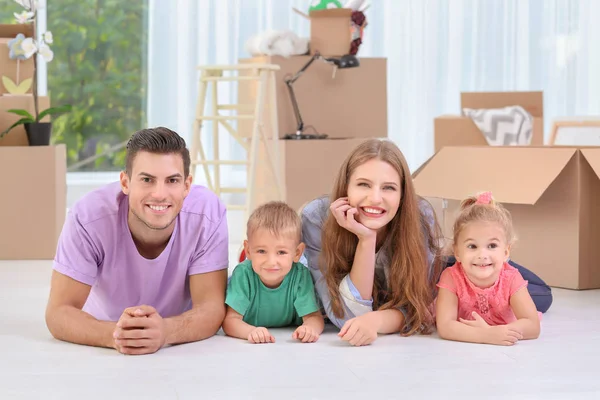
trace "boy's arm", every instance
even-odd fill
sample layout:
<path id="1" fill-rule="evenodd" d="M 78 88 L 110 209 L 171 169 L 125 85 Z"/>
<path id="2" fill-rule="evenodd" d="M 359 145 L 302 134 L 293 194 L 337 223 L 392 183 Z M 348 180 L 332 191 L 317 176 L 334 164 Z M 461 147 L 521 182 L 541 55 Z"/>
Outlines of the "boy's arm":
<path id="1" fill-rule="evenodd" d="M 253 326 L 243 321 L 243 316 L 239 313 L 229 306 L 227 306 L 227 310 L 225 318 L 223 322 L 222 328 L 226 335 L 238 338 L 247 340 L 250 334 L 256 327 Z"/>
<path id="2" fill-rule="evenodd" d="M 517 319 L 518 320 L 507 325 L 521 332 L 523 336 L 523 339 L 535 339 L 539 337 L 540 331 L 540 322 L 538 313 L 535 305 L 526 287 L 523 287 L 511 296 L 510 300 L 510 304 Z"/>
<path id="3" fill-rule="evenodd" d="M 223 325 L 224 332 L 229 336 L 247 340 L 251 343 L 274 343 L 275 339 L 265 327 L 256 327 L 243 321 L 243 316 L 228 305 L 226 316 Z"/>
<path id="4" fill-rule="evenodd" d="M 304 326 L 309 327 L 315 331 L 319 335 L 323 332 L 324 328 L 324 319 L 322 315 L 319 311 L 317 311 L 310 314 L 306 315 L 302 317 Z"/>
<path id="5" fill-rule="evenodd" d="M 302 341 L 304 343 L 312 343 L 317 341 L 324 328 L 324 319 L 319 311 L 315 311 L 315 312 L 302 316 L 303 322 L 304 323 L 300 326 L 293 332 L 292 337 L 293 339 Z"/>

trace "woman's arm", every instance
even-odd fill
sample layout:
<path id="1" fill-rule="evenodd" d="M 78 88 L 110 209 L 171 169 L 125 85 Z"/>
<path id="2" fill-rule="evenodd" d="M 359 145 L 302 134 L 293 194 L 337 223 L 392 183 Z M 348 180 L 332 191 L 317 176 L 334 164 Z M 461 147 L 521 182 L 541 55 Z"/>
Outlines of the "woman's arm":
<path id="1" fill-rule="evenodd" d="M 368 299 L 372 297 L 373 286 L 374 282 L 375 268 L 376 236 L 372 236 L 367 238 L 359 240 L 356 250 L 352 267 L 349 275 L 352 282 L 358 291 L 362 299 Z"/>
<path id="2" fill-rule="evenodd" d="M 317 294 L 321 304 L 329 320 L 340 329 L 348 320 L 372 311 L 372 299 L 370 294 L 367 298 L 362 298 L 358 290 L 353 283 L 349 275 L 344 278 L 340 285 L 340 296 L 344 307 L 344 314 L 341 318 L 337 318 L 332 311 L 330 294 L 325 279 L 319 267 L 319 259 L 321 252 L 321 242 L 322 228 L 329 211 L 329 202 L 327 198 L 320 198 L 312 201 L 305 206 L 301 213 L 302 221 L 302 239 L 305 244 L 305 250 L 300 262 L 306 265 L 310 270 Z"/>

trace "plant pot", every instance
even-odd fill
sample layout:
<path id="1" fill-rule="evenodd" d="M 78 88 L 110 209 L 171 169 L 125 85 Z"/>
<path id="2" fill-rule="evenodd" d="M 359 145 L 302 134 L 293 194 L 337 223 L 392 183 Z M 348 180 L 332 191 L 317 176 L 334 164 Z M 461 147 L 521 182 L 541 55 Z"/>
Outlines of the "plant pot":
<path id="1" fill-rule="evenodd" d="M 52 125 L 50 122 L 39 122 L 35 123 L 25 123 L 24 126 L 29 142 L 29 146 L 47 146 L 50 144 L 50 140 Z"/>

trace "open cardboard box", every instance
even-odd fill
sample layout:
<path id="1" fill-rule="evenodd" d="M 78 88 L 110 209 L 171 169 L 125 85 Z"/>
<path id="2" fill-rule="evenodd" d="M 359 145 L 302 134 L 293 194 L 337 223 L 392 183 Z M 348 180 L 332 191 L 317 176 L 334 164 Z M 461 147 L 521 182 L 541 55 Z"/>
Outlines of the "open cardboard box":
<path id="1" fill-rule="evenodd" d="M 310 11 L 308 15 L 293 7 L 293 11 L 310 21 L 310 28 L 309 51 L 311 55 L 315 54 L 317 51 L 324 56 L 340 56 L 348 54 L 351 50 L 352 36 L 352 23 L 351 19 L 353 10 L 348 8 L 340 8 L 317 10 Z"/>
<path id="2" fill-rule="evenodd" d="M 482 191 L 491 191 L 496 200 L 502 203 L 512 215 L 517 241 L 511 250 L 511 259 L 536 273 L 551 286 L 573 289 L 589 289 L 600 288 L 600 264 L 597 260 L 600 241 L 600 148 L 550 147 L 493 147 L 444 147 L 413 174 L 417 194 L 433 201 L 445 237 L 452 238 L 452 226 L 461 200 Z"/>
<path id="3" fill-rule="evenodd" d="M 469 117 L 462 116 L 463 108 L 482 109 L 502 108 L 509 106 L 519 105 L 532 115 L 533 119 L 531 146 L 544 146 L 543 113 L 543 92 L 538 91 L 534 92 L 461 92 L 461 115 L 443 115 L 434 119 L 434 147 L 436 152 L 447 146 L 484 146 L 489 145 L 481 131 Z"/>

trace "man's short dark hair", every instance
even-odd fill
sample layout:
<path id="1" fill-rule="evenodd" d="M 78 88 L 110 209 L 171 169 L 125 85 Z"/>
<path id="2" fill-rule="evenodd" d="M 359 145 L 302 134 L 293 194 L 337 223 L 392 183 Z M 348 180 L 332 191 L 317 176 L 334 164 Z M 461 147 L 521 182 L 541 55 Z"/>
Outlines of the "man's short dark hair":
<path id="1" fill-rule="evenodd" d="M 169 154 L 171 153 L 180 154 L 183 160 L 184 172 L 184 177 L 187 178 L 190 170 L 190 157 L 189 150 L 187 149 L 185 140 L 175 132 L 165 127 L 158 127 L 139 130 L 134 133 L 127 144 L 126 163 L 126 172 L 131 177 L 133 161 L 139 151 L 144 151 L 157 154 Z"/>

